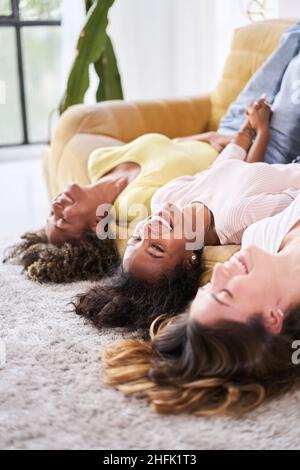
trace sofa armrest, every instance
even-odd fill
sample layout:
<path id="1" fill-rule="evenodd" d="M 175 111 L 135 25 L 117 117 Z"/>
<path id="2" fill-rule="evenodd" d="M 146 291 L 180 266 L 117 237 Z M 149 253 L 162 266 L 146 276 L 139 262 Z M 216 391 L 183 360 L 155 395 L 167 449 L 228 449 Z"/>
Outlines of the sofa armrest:
<path id="1" fill-rule="evenodd" d="M 160 133 L 172 138 L 196 134 L 206 130 L 210 116 L 210 95 L 189 98 L 149 101 L 127 101 L 117 100 L 98 103 L 94 105 L 87 105 L 83 104 L 72 106 L 61 116 L 52 138 L 50 147 L 45 158 L 45 170 L 48 180 L 48 186 L 50 197 L 57 194 L 67 178 L 72 176 L 71 170 L 66 172 L 65 167 L 75 168 L 76 165 L 84 169 L 89 153 L 95 148 L 105 146 L 118 145 L 129 142 L 144 134 L 151 133 Z M 80 169 L 77 173 L 82 175 L 81 182 L 85 182 L 87 177 Z"/>
<path id="2" fill-rule="evenodd" d="M 209 94 L 196 97 L 177 99 L 165 99 L 153 101 L 127 101 L 117 100 L 98 103 L 94 105 L 76 105 L 69 108 L 61 117 L 53 137 L 52 144 L 54 152 L 58 154 L 61 149 L 74 134 L 79 133 L 105 135 L 123 142 L 129 142 L 146 133 L 161 133 L 171 138 L 196 134 L 205 131 L 210 117 L 211 104 Z"/>

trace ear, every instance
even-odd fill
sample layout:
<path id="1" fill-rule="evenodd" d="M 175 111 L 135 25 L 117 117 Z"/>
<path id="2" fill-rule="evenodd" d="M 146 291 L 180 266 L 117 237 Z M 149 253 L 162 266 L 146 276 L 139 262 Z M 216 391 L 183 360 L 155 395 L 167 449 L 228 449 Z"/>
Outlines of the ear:
<path id="1" fill-rule="evenodd" d="M 189 265 L 187 266 L 194 267 L 199 263 L 199 259 L 197 254 L 194 252 L 193 252 L 188 255 L 187 264 Z"/>
<path id="2" fill-rule="evenodd" d="M 283 317 L 281 311 L 276 309 L 270 309 L 264 313 L 262 318 L 264 326 L 268 332 L 274 335 L 279 335 L 282 329 L 283 321 Z"/>

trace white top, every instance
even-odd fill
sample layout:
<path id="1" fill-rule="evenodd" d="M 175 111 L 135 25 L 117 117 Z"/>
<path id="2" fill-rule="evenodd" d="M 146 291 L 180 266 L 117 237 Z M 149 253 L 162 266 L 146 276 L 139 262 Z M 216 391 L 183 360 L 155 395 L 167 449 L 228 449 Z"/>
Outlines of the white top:
<path id="1" fill-rule="evenodd" d="M 214 216 L 215 228 L 221 244 L 240 244 L 244 230 L 253 223 L 266 217 L 272 216 L 282 211 L 291 204 L 300 192 L 300 164 L 275 164 L 271 165 L 263 162 L 253 163 L 245 162 L 246 150 L 235 144 L 229 144 L 209 168 L 192 176 L 185 176 L 177 178 L 155 192 L 151 202 L 152 212 L 159 211 L 164 204 L 171 203 L 181 207 L 196 201 L 201 202 L 210 209 Z"/>
<path id="2" fill-rule="evenodd" d="M 248 227 L 245 231 L 242 238 L 242 246 L 243 248 L 254 245 L 272 254 L 277 253 L 284 238 L 292 228 L 300 219 L 300 193 L 297 198 L 283 211 L 275 216 L 266 218 L 255 223 Z"/>

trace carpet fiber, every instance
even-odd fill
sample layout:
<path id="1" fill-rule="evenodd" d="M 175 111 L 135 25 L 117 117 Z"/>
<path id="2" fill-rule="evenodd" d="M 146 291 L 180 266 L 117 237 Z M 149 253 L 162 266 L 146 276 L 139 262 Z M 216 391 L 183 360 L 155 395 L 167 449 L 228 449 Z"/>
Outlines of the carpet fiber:
<path id="1" fill-rule="evenodd" d="M 37 285 L 26 279 L 19 266 L 0 264 L 0 339 L 6 350 L 6 363 L 0 368 L 0 447 L 7 449 L 295 449 L 300 448 L 300 392 L 287 395 L 266 405 L 242 419 L 220 418 L 198 418 L 185 415 L 161 417 L 153 413 L 142 399 L 133 397 L 127 398 L 115 390 L 101 383 L 101 349 L 108 341 L 121 338 L 124 333 L 120 331 L 104 331 L 100 333 L 76 315 L 68 311 L 67 303 L 73 295 L 86 289 L 91 284 L 84 282 L 67 285 Z"/>

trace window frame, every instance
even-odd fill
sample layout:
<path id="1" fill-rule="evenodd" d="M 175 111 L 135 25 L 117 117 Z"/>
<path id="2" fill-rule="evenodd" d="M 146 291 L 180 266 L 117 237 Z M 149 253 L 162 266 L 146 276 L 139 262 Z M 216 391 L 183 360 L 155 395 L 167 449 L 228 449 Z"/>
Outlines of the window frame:
<path id="1" fill-rule="evenodd" d="M 26 103 L 26 97 L 25 80 L 24 69 L 23 48 L 21 30 L 22 27 L 49 26 L 61 26 L 62 22 L 61 20 L 22 20 L 20 16 L 19 0 L 10 0 L 11 8 L 11 15 L 0 15 L 0 28 L 5 27 L 15 27 L 17 60 L 19 97 L 21 106 L 21 116 L 23 140 L 21 143 L 11 144 L 0 144 L 0 148 L 6 147 L 35 144 L 41 144 L 45 143 L 44 141 L 38 142 L 29 142 L 28 121 L 28 115 Z"/>

